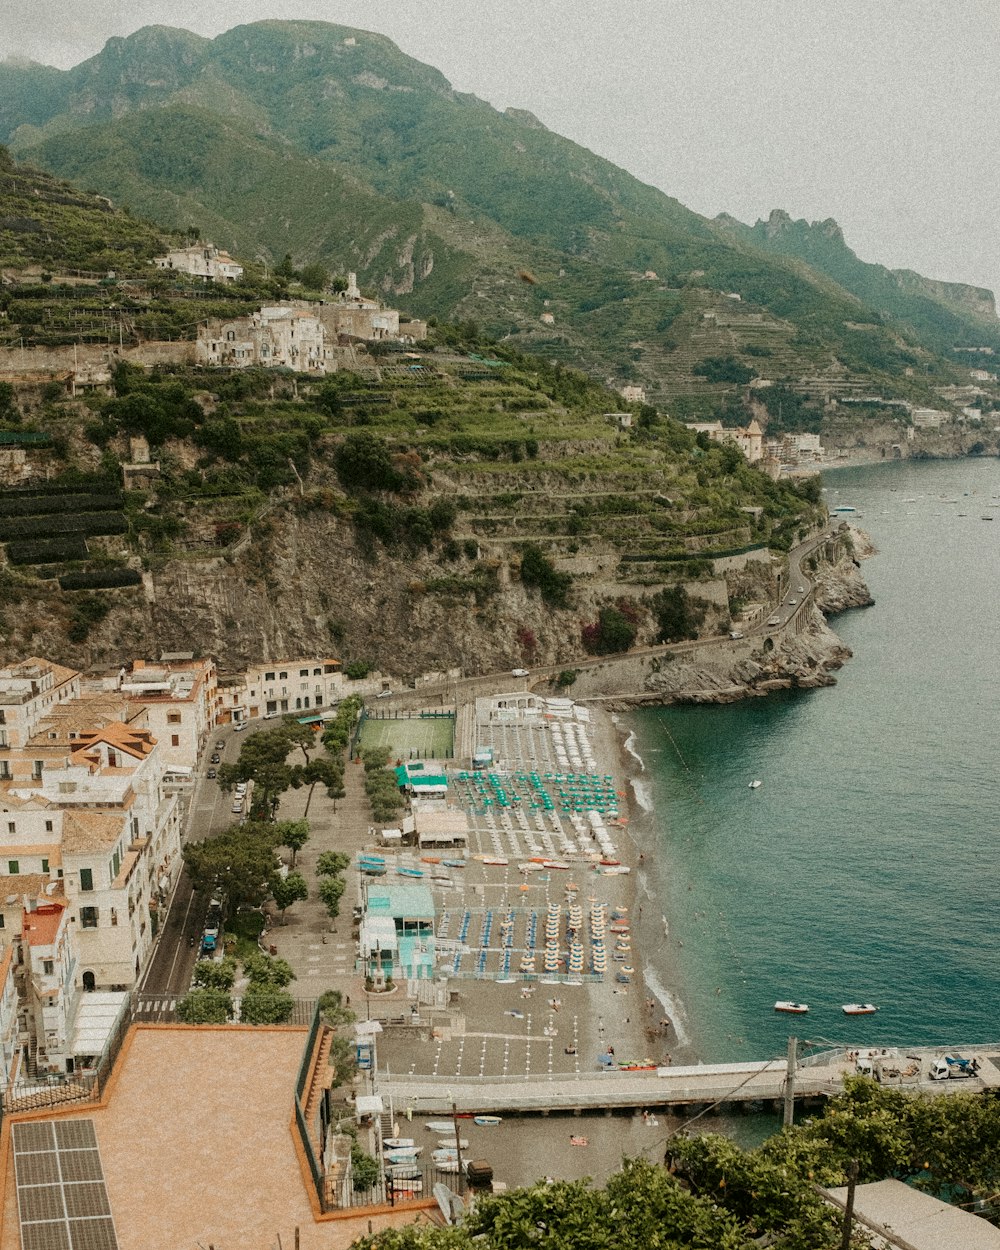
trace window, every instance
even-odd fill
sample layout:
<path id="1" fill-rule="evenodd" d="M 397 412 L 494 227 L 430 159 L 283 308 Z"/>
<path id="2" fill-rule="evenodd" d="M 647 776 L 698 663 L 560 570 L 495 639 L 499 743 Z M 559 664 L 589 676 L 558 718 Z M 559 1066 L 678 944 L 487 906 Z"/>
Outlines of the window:
<path id="1" fill-rule="evenodd" d="M 44 824 L 45 830 L 47 832 L 52 832 L 54 827 L 52 820 L 46 820 Z"/>
<path id="2" fill-rule="evenodd" d="M 11 774 L 8 762 L 5 760 L 0 762 L 0 779 L 10 779 Z"/>
<path id="3" fill-rule="evenodd" d="M 42 858 L 41 865 L 41 870 L 42 874 L 48 874 L 50 870 L 49 865 L 49 858 Z"/>
<path id="4" fill-rule="evenodd" d="M 288 672 L 279 672 L 279 676 L 281 680 L 287 680 L 288 676 Z"/>
<path id="5" fill-rule="evenodd" d="M 173 734 L 171 737 L 171 744 L 174 748 L 179 746 L 179 735 Z"/>
<path id="6" fill-rule="evenodd" d="M 47 976 L 53 975 L 54 971 L 54 961 L 46 958 L 43 962 L 43 974 Z"/>
<path id="7" fill-rule="evenodd" d="M 82 868 L 80 871 L 80 887 L 81 891 L 93 891 L 93 873 L 91 868 Z"/>
<path id="8" fill-rule="evenodd" d="M 2 913 L 0 913 L 0 929 L 3 929 L 5 926 L 5 921 L 4 917 Z"/>
<path id="9" fill-rule="evenodd" d="M 9 875 L 19 875 L 19 860 L 8 860 L 8 871 Z"/>
<path id="10" fill-rule="evenodd" d="M 167 724 L 177 724 L 181 723 L 181 714 L 178 712 L 170 712 L 167 716 Z"/>
<path id="11" fill-rule="evenodd" d="M 83 928 L 96 928 L 98 925 L 98 909 L 95 907 L 83 907 L 80 912 L 80 923 Z"/>
<path id="12" fill-rule="evenodd" d="M 118 926 L 118 913 L 116 908 L 111 908 L 110 915 L 110 922 L 112 926 Z"/>
<path id="13" fill-rule="evenodd" d="M 272 682 L 275 680 L 275 672 L 269 672 L 265 674 L 265 681 Z"/>
<path id="14" fill-rule="evenodd" d="M 298 672 L 300 677 L 309 677 L 309 669 L 302 669 Z"/>
<path id="15" fill-rule="evenodd" d="M 319 668 L 315 668 L 314 670 L 313 668 L 313 676 L 320 676 L 322 672 L 323 671 Z"/>
<path id="16" fill-rule="evenodd" d="M 35 760 L 33 766 L 33 778 L 37 780 L 37 779 L 41 778 L 44 767 L 44 762 L 41 760 Z"/>

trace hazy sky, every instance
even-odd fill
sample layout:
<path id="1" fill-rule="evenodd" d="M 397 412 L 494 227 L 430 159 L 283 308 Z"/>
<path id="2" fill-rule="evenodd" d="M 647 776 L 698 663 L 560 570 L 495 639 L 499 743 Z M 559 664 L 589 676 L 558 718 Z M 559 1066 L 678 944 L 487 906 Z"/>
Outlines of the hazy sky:
<path id="1" fill-rule="evenodd" d="M 385 33 L 407 53 L 440 69 L 458 90 L 473 92 L 496 106 L 528 108 L 551 128 L 614 161 L 705 215 L 727 211 L 748 223 L 778 207 L 810 220 L 834 217 L 861 258 L 1000 290 L 997 226 L 1000 191 L 1000 2 L 993 0 L 582 0 L 159 0 L 0 0 L 0 56 L 19 55 L 65 68 L 99 51 L 106 39 L 155 22 L 213 35 L 245 21 L 281 16 L 326 20 Z"/>

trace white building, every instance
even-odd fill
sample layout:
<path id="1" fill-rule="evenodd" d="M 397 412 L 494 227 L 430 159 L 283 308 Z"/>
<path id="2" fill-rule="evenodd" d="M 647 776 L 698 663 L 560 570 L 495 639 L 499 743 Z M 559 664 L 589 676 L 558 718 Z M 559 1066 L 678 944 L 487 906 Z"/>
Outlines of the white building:
<path id="1" fill-rule="evenodd" d="M 228 321 L 211 319 L 199 325 L 196 346 L 196 360 L 201 365 L 246 368 L 255 366 L 287 368 L 299 372 L 322 374 L 335 368 L 332 353 L 328 353 L 324 328 L 317 316 L 300 308 L 281 305 L 264 307 L 249 316 Z"/>
<path id="2" fill-rule="evenodd" d="M 763 432 L 756 419 L 752 419 L 747 427 L 723 427 L 720 421 L 685 423 L 687 428 L 697 434 L 702 433 L 706 434 L 710 440 L 721 443 L 735 443 L 740 449 L 749 463 L 755 463 L 764 457 Z"/>
<path id="3" fill-rule="evenodd" d="M 35 730 L 40 720 L 59 704 L 78 697 L 80 693 L 80 673 L 37 657 L 31 657 L 18 664 L 0 669 L 0 781 L 11 773 L 3 757 L 6 749 L 22 747 Z"/>
<path id="4" fill-rule="evenodd" d="M 942 423 L 948 420 L 948 412 L 926 408 L 914 408 L 911 413 L 911 419 L 914 427 L 920 429 L 940 429 Z"/>
<path id="5" fill-rule="evenodd" d="M 164 256 L 154 258 L 154 263 L 158 268 L 183 273 L 214 282 L 234 282 L 243 275 L 244 269 L 227 252 L 216 248 L 210 244 L 171 250 Z"/>
<path id="6" fill-rule="evenodd" d="M 252 666 L 242 677 L 224 685 L 221 690 L 223 715 L 234 721 L 299 712 L 315 712 L 334 707 L 348 693 L 345 684 L 354 686 L 344 677 L 339 659 L 313 657 L 269 662 Z"/>
<path id="7" fill-rule="evenodd" d="M 212 659 L 167 660 L 158 664 L 135 659 L 128 670 L 121 669 L 116 688 L 131 701 L 141 704 L 145 712 L 145 723 L 156 739 L 165 763 L 195 769 L 209 736 L 218 725 L 219 697 L 216 663 Z"/>
<path id="8" fill-rule="evenodd" d="M 647 398 L 645 390 L 642 386 L 634 385 L 627 385 L 620 388 L 619 393 L 626 402 L 641 403 L 645 403 Z"/>

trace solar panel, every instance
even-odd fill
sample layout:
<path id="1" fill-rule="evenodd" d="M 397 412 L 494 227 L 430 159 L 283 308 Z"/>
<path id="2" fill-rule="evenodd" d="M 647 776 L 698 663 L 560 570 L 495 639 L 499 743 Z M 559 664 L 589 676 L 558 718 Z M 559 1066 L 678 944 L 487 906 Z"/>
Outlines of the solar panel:
<path id="1" fill-rule="evenodd" d="M 23 1250 L 119 1250 L 93 1120 L 82 1119 L 46 1122 L 16 1123 L 11 1127 L 22 1246 Z"/>

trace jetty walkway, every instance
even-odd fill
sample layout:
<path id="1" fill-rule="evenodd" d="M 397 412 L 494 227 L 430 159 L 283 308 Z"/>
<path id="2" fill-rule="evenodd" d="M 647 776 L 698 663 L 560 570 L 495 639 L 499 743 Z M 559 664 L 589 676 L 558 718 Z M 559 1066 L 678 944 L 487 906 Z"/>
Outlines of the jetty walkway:
<path id="1" fill-rule="evenodd" d="M 746 1063 L 660 1067 L 648 1070 L 616 1070 L 535 1076 L 472 1078 L 391 1074 L 380 1070 L 376 1079 L 376 1092 L 390 1097 L 398 1114 L 404 1108 L 415 1114 L 450 1114 L 453 1108 L 460 1114 L 540 1114 L 649 1109 L 782 1101 L 786 1094 L 788 1067 L 785 1059 Z M 882 1083 L 905 1089 L 942 1094 L 1000 1089 L 1000 1044 L 945 1051 L 941 1048 L 895 1049 L 895 1076 L 883 1076 Z M 855 1072 L 854 1054 L 885 1054 L 877 1049 L 847 1052 L 839 1049 L 802 1060 L 794 1073 L 792 1096 L 797 1100 L 823 1099 L 841 1092 L 844 1077 Z M 929 1080 L 931 1061 L 945 1053 L 979 1059 L 979 1075 L 968 1079 Z"/>

